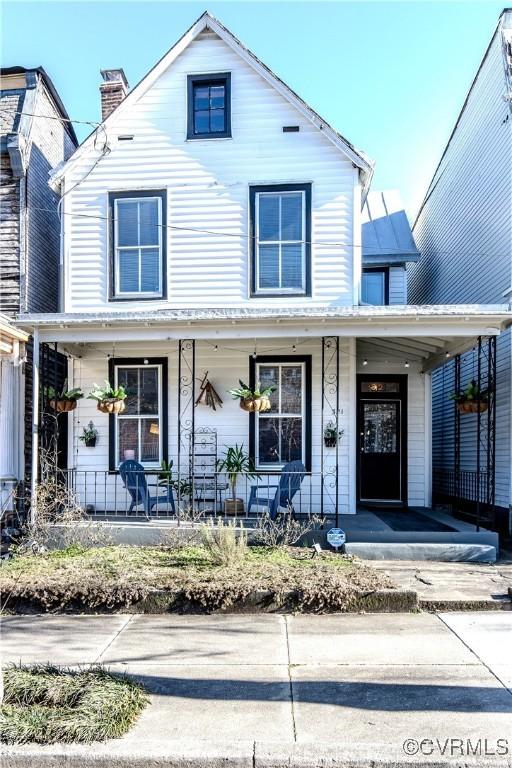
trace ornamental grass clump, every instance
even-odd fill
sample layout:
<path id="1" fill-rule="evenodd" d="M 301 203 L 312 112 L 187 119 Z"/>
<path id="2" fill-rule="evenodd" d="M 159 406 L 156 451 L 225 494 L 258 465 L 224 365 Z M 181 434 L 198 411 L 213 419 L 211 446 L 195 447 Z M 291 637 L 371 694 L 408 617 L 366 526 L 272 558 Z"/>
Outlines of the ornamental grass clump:
<path id="1" fill-rule="evenodd" d="M 148 702 L 148 697 L 140 685 L 123 676 L 113 675 L 101 667 L 96 667 L 83 671 L 73 671 L 45 665 L 32 667 L 22 666 L 11 666 L 4 671 L 4 699 L 0 711 L 0 739 L 9 744 L 37 743 L 41 744 L 60 743 L 87 743 L 121 737 L 128 731 Z"/>
<path id="2" fill-rule="evenodd" d="M 214 564 L 221 566 L 232 566 L 241 563 L 244 559 L 248 551 L 247 539 L 247 535 L 243 527 L 237 527 L 234 520 L 226 523 L 219 519 L 216 523 L 211 522 L 201 527 L 201 535 L 202 543 L 207 553 Z"/>

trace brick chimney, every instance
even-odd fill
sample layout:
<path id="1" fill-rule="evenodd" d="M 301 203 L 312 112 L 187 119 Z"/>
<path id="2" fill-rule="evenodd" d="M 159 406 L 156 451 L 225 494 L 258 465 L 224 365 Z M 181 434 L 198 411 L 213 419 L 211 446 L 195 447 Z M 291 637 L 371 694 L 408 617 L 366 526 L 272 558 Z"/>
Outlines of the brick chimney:
<path id="1" fill-rule="evenodd" d="M 103 82 L 99 85 L 101 100 L 102 120 L 105 120 L 111 113 L 124 99 L 128 92 L 129 86 L 123 69 L 106 69 L 101 71 Z"/>

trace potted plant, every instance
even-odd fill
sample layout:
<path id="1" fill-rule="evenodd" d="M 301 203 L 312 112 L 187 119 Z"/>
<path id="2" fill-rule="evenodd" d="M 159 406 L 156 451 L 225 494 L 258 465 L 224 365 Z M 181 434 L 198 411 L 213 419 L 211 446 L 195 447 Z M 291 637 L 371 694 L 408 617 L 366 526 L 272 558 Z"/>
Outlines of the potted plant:
<path id="1" fill-rule="evenodd" d="M 63 412 L 69 412 L 74 410 L 77 405 L 77 401 L 84 396 L 81 388 L 74 388 L 70 390 L 67 389 L 67 380 L 66 380 L 61 391 L 58 394 L 54 387 L 48 386 L 44 388 L 44 393 L 49 402 L 50 407 L 58 413 Z"/>
<path id="2" fill-rule="evenodd" d="M 450 398 L 454 400 L 460 413 L 475 413 L 488 411 L 488 393 L 479 389 L 477 382 L 473 379 L 465 389 L 451 394 Z"/>
<path id="3" fill-rule="evenodd" d="M 97 408 L 101 413 L 120 414 L 125 410 L 125 405 L 124 401 L 127 395 L 123 386 L 114 387 L 105 379 L 105 387 L 102 388 L 95 384 L 93 389 L 88 396 L 89 399 L 93 399 L 97 401 Z"/>
<path id="4" fill-rule="evenodd" d="M 244 512 L 244 503 L 243 499 L 237 497 L 237 485 L 239 474 L 245 474 L 249 480 L 257 476 L 253 462 L 249 455 L 245 452 L 242 445 L 235 444 L 235 446 L 227 447 L 223 459 L 218 460 L 217 465 L 218 471 L 227 473 L 231 494 L 231 499 L 226 499 L 224 503 L 224 511 L 226 515 L 231 514 L 237 515 Z"/>
<path id="5" fill-rule="evenodd" d="M 239 380 L 239 386 L 228 391 L 234 399 L 240 399 L 240 407 L 244 410 L 250 412 L 263 412 L 271 410 L 270 396 L 272 392 L 277 388 L 273 385 L 262 388 L 259 381 L 254 391 L 241 380 Z"/>
<path id="6" fill-rule="evenodd" d="M 325 425 L 323 434 L 325 447 L 332 448 L 330 447 L 335 447 L 338 441 L 342 437 L 343 433 L 343 429 L 338 429 L 335 423 L 330 421 Z"/>
<path id="7" fill-rule="evenodd" d="M 90 421 L 86 428 L 84 426 L 82 435 L 79 436 L 79 439 L 84 443 L 86 447 L 95 447 L 98 433 L 97 432 L 92 421 Z"/>

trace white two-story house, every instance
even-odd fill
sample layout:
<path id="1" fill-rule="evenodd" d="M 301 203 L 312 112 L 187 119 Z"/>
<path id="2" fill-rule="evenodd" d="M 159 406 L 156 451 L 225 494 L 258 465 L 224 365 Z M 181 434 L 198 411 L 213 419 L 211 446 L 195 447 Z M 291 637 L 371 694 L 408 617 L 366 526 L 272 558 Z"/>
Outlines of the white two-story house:
<path id="1" fill-rule="evenodd" d="M 30 315 L 23 320 L 39 344 L 56 344 L 69 358 L 69 383 L 87 393 L 106 379 L 129 390 L 124 414 L 100 414 L 93 400 L 83 399 L 65 418 L 69 420 L 69 467 L 84 504 L 98 512 L 126 512 L 126 492 L 117 469 L 128 457 L 152 472 L 172 459 L 174 475 L 194 481 L 202 493 L 215 469 L 203 453 L 222 459 L 226 447 L 243 444 L 261 479 L 241 477 L 236 492 L 251 515 L 266 505 L 249 503 L 251 485 L 277 483 L 288 462 L 300 462 L 306 471 L 293 502 L 296 513 L 350 514 L 363 505 L 429 508 L 431 495 L 430 372 L 457 345 L 499 332 L 511 317 L 505 306 L 406 306 L 404 265 L 419 258 L 407 221 L 392 195 L 368 196 L 373 163 L 319 116 L 218 21 L 205 12 L 133 90 L 120 70 L 105 70 L 102 86 L 103 123 L 53 175 L 50 183 L 60 191 L 62 223 L 61 311 L 54 315 Z M 228 393 L 240 380 L 252 386 L 258 381 L 274 385 L 270 412 L 248 413 Z M 90 420 L 99 434 L 95 447 L 86 447 L 79 438 Z M 209 408 L 204 390 L 207 381 L 224 402 Z M 219 510 L 224 502 L 222 477 L 210 503 Z"/>

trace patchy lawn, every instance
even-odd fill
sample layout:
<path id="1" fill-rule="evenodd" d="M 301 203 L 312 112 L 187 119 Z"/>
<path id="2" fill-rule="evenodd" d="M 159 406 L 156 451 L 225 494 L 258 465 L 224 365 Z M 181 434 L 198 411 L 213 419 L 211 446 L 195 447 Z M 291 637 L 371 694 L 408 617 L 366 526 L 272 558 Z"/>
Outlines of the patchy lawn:
<path id="1" fill-rule="evenodd" d="M 43 744 L 59 742 L 69 743 L 78 742 L 87 743 L 120 737 L 129 730 L 149 700 L 141 686 L 123 677 L 113 675 L 99 667 L 84 671 L 74 672 L 47 666 L 23 667 L 8 667 L 4 672 L 4 697 L 0 712 L 0 738 L 4 743 L 17 744 L 33 742 Z"/>
<path id="2" fill-rule="evenodd" d="M 292 604 L 287 607 L 300 611 L 337 611 L 356 610 L 360 597 L 381 589 L 391 589 L 395 586 L 386 575 L 379 573 L 356 558 L 325 552 L 314 558 L 310 549 L 286 547 L 271 549 L 260 547 L 250 547 L 239 563 L 231 566 L 216 565 L 202 546 L 189 546 L 182 549 L 168 549 L 156 547 L 116 546 L 85 549 L 76 545 L 67 549 L 36 555 L 24 555 L 5 562 L 0 570 L 0 589 L 7 610 L 79 610 L 83 611 L 125 608 L 161 591 L 174 595 L 169 610 L 210 611 L 225 609 L 242 602 L 255 593 L 266 593 L 269 602 L 284 604 L 292 594 Z"/>

